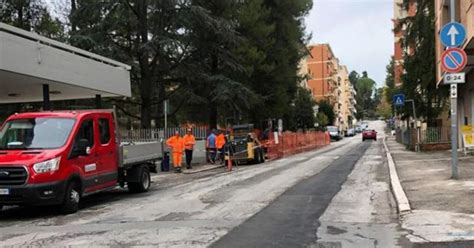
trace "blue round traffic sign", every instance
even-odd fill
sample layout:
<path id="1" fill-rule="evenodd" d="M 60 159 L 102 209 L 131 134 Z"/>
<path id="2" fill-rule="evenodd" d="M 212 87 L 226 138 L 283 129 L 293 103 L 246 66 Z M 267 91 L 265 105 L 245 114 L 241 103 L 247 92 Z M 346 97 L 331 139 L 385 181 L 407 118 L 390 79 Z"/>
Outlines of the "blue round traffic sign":
<path id="1" fill-rule="evenodd" d="M 463 49 L 456 48 L 450 48 L 443 52 L 441 56 L 441 61 L 443 69 L 447 72 L 454 73 L 462 71 L 465 67 L 467 63 L 467 56 Z"/>
<path id="2" fill-rule="evenodd" d="M 466 38 L 466 32 L 464 26 L 461 24 L 456 22 L 452 22 L 447 24 L 441 29 L 440 33 L 440 37 L 441 41 L 445 46 L 450 47 L 457 47 L 461 46 L 464 42 Z"/>

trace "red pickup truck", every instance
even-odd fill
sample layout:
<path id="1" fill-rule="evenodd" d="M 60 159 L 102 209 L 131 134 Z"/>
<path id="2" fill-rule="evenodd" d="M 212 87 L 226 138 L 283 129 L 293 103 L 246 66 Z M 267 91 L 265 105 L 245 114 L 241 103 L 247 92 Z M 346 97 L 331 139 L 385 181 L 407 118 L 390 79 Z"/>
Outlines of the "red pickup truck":
<path id="1" fill-rule="evenodd" d="M 123 188 L 126 184 L 130 192 L 146 192 L 150 186 L 150 170 L 155 169 L 155 160 L 159 159 L 158 143 L 132 144 L 125 145 L 120 143 L 120 137 L 113 111 L 98 110 L 90 111 L 45 112 L 16 114 L 7 119 L 0 130 L 0 210 L 5 205 L 58 205 L 62 213 L 72 213 L 77 211 L 81 198 L 87 195 L 114 188 L 119 184 Z"/>

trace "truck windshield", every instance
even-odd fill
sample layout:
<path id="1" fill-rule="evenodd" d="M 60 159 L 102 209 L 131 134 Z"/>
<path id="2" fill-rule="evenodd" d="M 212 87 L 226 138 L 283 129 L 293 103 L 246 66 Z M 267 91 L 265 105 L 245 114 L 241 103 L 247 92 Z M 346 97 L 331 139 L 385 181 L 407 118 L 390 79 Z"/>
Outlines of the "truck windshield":
<path id="1" fill-rule="evenodd" d="M 75 122 L 74 119 L 56 118 L 33 118 L 29 119 L 23 119 L 8 121 L 0 131 L 0 150 L 17 150 L 40 149 L 53 149 L 58 148 L 64 145 L 70 133 Z"/>

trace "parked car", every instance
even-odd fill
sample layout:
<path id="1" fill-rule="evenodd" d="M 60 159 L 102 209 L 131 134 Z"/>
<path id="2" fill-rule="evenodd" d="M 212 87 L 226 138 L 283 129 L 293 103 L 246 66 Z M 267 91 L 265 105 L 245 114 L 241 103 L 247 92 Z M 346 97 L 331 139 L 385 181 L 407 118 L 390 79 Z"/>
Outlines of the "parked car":
<path id="1" fill-rule="evenodd" d="M 128 144 L 121 144 L 117 122 L 113 111 L 99 110 L 48 112 L 16 114 L 7 119 L 0 131 L 0 211 L 3 205 L 58 205 L 58 209 L 65 214 L 76 212 L 82 197 L 113 188 L 120 184 L 123 188 L 126 184 L 130 192 L 147 192 L 150 186 L 150 171 L 156 170 L 155 161 L 160 158 L 159 149 L 160 143 Z"/>
<path id="2" fill-rule="evenodd" d="M 363 122 L 360 124 L 361 128 L 362 131 L 367 130 L 369 126 L 368 122 Z"/>
<path id="3" fill-rule="evenodd" d="M 364 141 L 368 139 L 371 139 L 375 141 L 377 140 L 377 132 L 374 130 L 367 129 L 362 132 L 362 140 Z"/>
<path id="4" fill-rule="evenodd" d="M 363 131 L 361 126 L 359 125 L 358 124 L 355 128 L 355 132 L 357 133 L 361 133 Z"/>
<path id="5" fill-rule="evenodd" d="M 351 128 L 347 130 L 346 135 L 346 136 L 351 137 L 352 137 L 356 135 L 356 132 L 354 128 Z"/>
<path id="6" fill-rule="evenodd" d="M 339 128 L 335 126 L 327 126 L 327 130 L 329 133 L 331 139 L 334 140 L 338 141 L 342 139 L 342 137 L 340 133 Z"/>

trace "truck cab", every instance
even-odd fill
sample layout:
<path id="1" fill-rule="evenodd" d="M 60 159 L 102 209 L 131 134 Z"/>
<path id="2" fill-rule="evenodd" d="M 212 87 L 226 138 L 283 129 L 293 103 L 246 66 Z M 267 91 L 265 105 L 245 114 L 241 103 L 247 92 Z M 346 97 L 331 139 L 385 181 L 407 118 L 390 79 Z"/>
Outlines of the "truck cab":
<path id="1" fill-rule="evenodd" d="M 85 196 L 98 192 L 116 187 L 117 183 L 123 186 L 128 179 L 135 178 L 127 183 L 131 191 L 147 191 L 150 185 L 149 168 L 138 163 L 132 166 L 125 167 L 115 118 L 111 111 L 90 111 L 74 112 L 48 112 L 16 114 L 7 119 L 0 130 L 0 210 L 3 205 L 58 205 L 60 210 L 65 213 L 71 213 L 77 211 L 80 199 Z"/>

